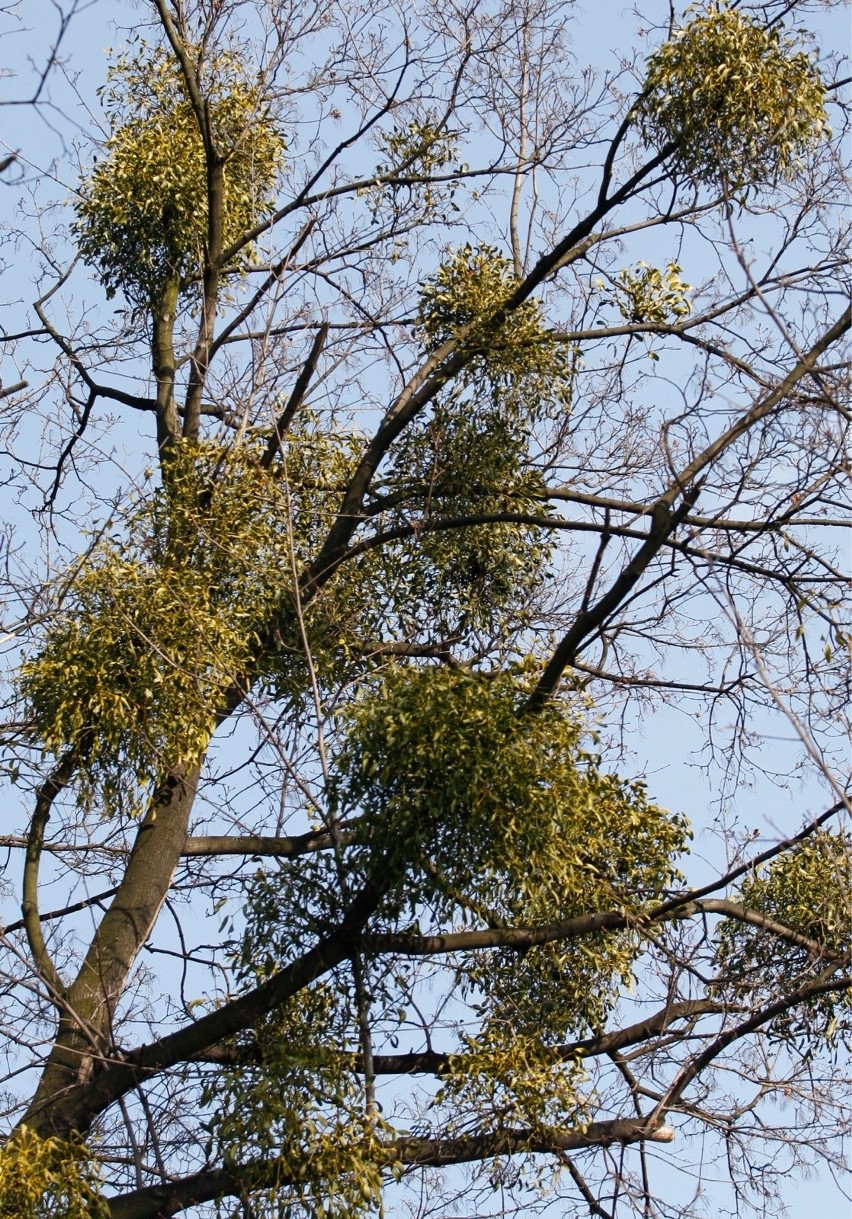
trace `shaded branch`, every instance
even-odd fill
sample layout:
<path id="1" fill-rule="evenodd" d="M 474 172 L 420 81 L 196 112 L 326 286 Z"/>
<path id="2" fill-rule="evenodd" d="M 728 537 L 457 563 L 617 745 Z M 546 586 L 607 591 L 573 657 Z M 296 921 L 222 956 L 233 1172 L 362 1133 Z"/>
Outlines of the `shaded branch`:
<path id="1" fill-rule="evenodd" d="M 12 395 L 28 387 L 29 383 L 25 380 L 21 380 L 8 386 L 4 386 L 0 387 L 0 399 L 3 399 Z"/>
<path id="2" fill-rule="evenodd" d="M 641 1119 L 615 1119 L 589 1125 L 585 1130 L 541 1133 L 514 1129 L 453 1138 L 423 1139 L 407 1136 L 376 1146 L 375 1160 L 385 1169 L 397 1164 L 408 1166 L 444 1166 L 519 1154 L 556 1154 L 568 1151 L 647 1141 L 670 1143 L 675 1135 L 671 1127 Z M 286 1153 L 277 1159 L 250 1162 L 237 1169 L 209 1169 L 169 1184 L 145 1187 L 110 1200 L 110 1219 L 168 1219 L 193 1205 L 223 1197 L 244 1196 L 246 1192 L 270 1188 L 283 1190 L 303 1178 L 296 1169 L 288 1168 Z"/>
<path id="3" fill-rule="evenodd" d="M 187 839 L 181 854 L 185 857 L 236 855 L 293 858 L 331 848 L 332 842 L 329 832 L 322 829 L 291 837 L 250 835 L 193 836 Z M 348 841 L 344 834 L 342 841 Z"/>
<path id="4" fill-rule="evenodd" d="M 298 376 L 290 397 L 278 418 L 261 459 L 261 467 L 268 469 L 281 448 L 282 442 L 296 414 L 303 402 L 316 368 L 328 334 L 328 325 L 323 324 L 315 336 L 308 356 Z"/>
<path id="5" fill-rule="evenodd" d="M 733 901 L 721 899 L 705 899 L 694 903 L 696 909 L 706 913 L 717 914 L 757 927 L 792 945 L 805 949 L 811 957 L 840 965 L 847 959 L 848 954 L 835 953 L 826 948 L 823 944 L 808 937 L 758 911 L 747 908 Z"/>
<path id="6" fill-rule="evenodd" d="M 555 650 L 527 703 L 527 710 L 534 711 L 540 709 L 548 699 L 555 694 L 565 669 L 572 664 L 582 644 L 598 630 L 639 581 L 652 560 L 681 523 L 693 506 L 700 492 L 700 483 L 686 493 L 678 510 L 672 512 L 672 505 L 678 489 L 677 485 L 658 500 L 654 508 L 647 539 L 619 575 L 608 591 L 589 609 L 579 614 L 573 625 Z"/>
<path id="7" fill-rule="evenodd" d="M 117 890 L 113 887 L 92 896 L 51 911 L 41 913 L 39 917 L 42 923 L 60 918 L 72 913 L 98 905 L 115 894 Z M 9 933 L 25 928 L 26 920 L 21 919 L 2 927 L 2 932 Z"/>
<path id="8" fill-rule="evenodd" d="M 670 1004 L 642 1020 L 619 1029 L 554 1047 L 553 1053 L 564 1061 L 588 1059 L 622 1050 L 671 1032 L 672 1026 L 682 1020 L 693 1022 L 702 1015 L 723 1013 L 730 1010 L 730 1005 L 717 1000 L 695 999 Z M 464 1062 L 464 1053 L 454 1054 L 431 1050 L 396 1054 L 374 1054 L 373 1067 L 376 1074 L 389 1076 L 423 1074 L 439 1076 L 447 1072 L 452 1062 Z M 260 1064 L 263 1060 L 262 1048 L 257 1042 L 250 1044 L 224 1044 L 211 1047 L 195 1056 L 194 1061 L 225 1066 Z M 360 1056 L 354 1053 L 351 1058 L 351 1070 L 360 1070 Z"/>
<path id="9" fill-rule="evenodd" d="M 717 880 L 692 891 L 686 900 L 697 901 L 728 886 L 750 871 L 754 871 L 765 863 L 805 841 L 821 827 L 845 808 L 843 801 L 839 801 L 813 819 L 797 834 L 789 837 L 731 869 Z M 659 918 L 682 905 L 684 898 L 679 896 L 658 906 L 656 913 Z"/>
<path id="10" fill-rule="evenodd" d="M 85 1133 L 95 1117 L 121 1096 L 152 1075 L 178 1063 L 191 1060 L 201 1051 L 254 1024 L 265 1015 L 350 956 L 360 944 L 363 928 L 380 901 L 380 893 L 369 884 L 354 901 L 342 923 L 312 949 L 257 987 L 206 1014 L 193 1023 L 130 1053 L 122 1060 L 107 1066 L 87 1083 L 69 1087 L 62 1094 L 39 1097 L 27 1116 L 27 1122 L 38 1130 L 48 1130 L 63 1136 L 72 1130 Z"/>

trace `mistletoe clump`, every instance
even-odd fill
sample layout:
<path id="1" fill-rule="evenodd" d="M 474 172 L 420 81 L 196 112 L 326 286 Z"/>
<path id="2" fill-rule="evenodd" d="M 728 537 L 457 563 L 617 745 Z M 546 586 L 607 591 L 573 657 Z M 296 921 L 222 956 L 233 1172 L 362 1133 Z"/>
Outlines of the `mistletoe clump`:
<path id="1" fill-rule="evenodd" d="M 96 164 L 82 184 L 76 209 L 76 233 L 83 260 L 97 271 L 111 298 L 120 288 L 134 305 L 157 301 L 166 283 L 176 281 L 181 289 L 198 277 L 203 266 L 208 230 L 207 156 L 201 132 L 179 64 L 162 49 L 142 44 L 138 52 L 117 57 L 102 97 L 111 127 L 104 160 Z M 285 142 L 256 84 L 247 79 L 240 56 L 225 51 L 198 67 L 204 82 L 210 132 L 217 154 L 224 159 L 223 245 L 225 249 L 245 236 L 271 206 L 273 186 L 283 161 Z M 251 262 L 251 245 L 244 246 L 235 263 L 237 270 Z"/>
<path id="2" fill-rule="evenodd" d="M 536 715 L 523 710 L 529 689 L 515 676 L 400 666 L 387 669 L 371 695 L 355 702 L 345 713 L 345 742 L 338 759 L 337 798 L 345 814 L 361 808 L 366 845 L 380 853 L 384 876 L 400 863 L 415 870 L 402 881 L 402 889 L 441 904 L 463 893 L 475 904 L 481 903 L 510 924 L 527 925 L 548 913 L 568 917 L 592 910 L 632 907 L 656 899 L 676 875 L 672 859 L 686 846 L 686 822 L 649 802 L 642 783 L 628 783 L 600 771 L 596 758 L 581 749 L 582 725 L 575 710 L 556 700 Z"/>
<path id="3" fill-rule="evenodd" d="M 282 490 L 244 447 L 229 452 L 212 445 L 185 446 L 173 457 L 169 495 L 161 492 L 129 511 L 123 532 L 97 545 L 71 580 L 63 606 L 48 631 L 43 647 L 22 666 L 21 689 L 29 705 L 31 732 L 54 755 L 70 746 L 82 754 L 81 784 L 85 804 L 98 792 L 108 809 L 126 802 L 128 772 L 142 788 L 154 781 L 162 764 L 192 764 L 207 745 L 221 692 L 250 661 L 258 646 L 258 627 L 279 591 L 272 573 L 281 581 L 290 564 L 278 521 L 285 501 Z"/>
<path id="4" fill-rule="evenodd" d="M 66 1141 L 54 1137 L 42 1138 L 23 1125 L 0 1147 L 0 1219 L 108 1219 L 110 1211 L 107 1201 L 101 1194 L 101 1173 L 85 1143 L 76 1137 Z"/>
<path id="5" fill-rule="evenodd" d="M 293 569 L 316 526 L 316 516 L 328 493 L 317 469 L 319 455 L 328 456 L 311 430 L 291 436 L 286 460 L 265 469 L 252 445 L 182 444 L 171 457 L 169 487 L 141 501 L 128 512 L 121 531 L 97 544 L 67 583 L 63 604 L 48 630 L 42 646 L 22 667 L 20 689 L 27 702 L 32 737 L 54 755 L 70 747 L 78 753 L 81 798 L 86 805 L 98 794 L 106 811 L 135 811 L 135 792 L 128 796 L 127 775 L 133 775 L 137 791 L 155 782 L 164 765 L 194 764 L 206 748 L 225 689 L 254 665 L 264 650 L 263 635 L 291 586 Z"/>
<path id="6" fill-rule="evenodd" d="M 658 148 L 676 144 L 674 156 L 681 169 L 691 180 L 742 192 L 751 187 L 791 178 L 804 152 L 828 134 L 824 83 L 811 57 L 777 27 L 767 28 L 746 14 L 721 4 L 696 15 L 650 58 L 645 89 L 636 111 L 646 145 Z"/>
<path id="7" fill-rule="evenodd" d="M 570 408 L 576 352 L 560 341 L 546 325 L 540 301 L 529 298 L 505 316 L 502 309 L 519 285 L 508 259 L 491 246 L 465 246 L 452 251 L 433 277 L 422 287 L 419 310 L 419 332 L 427 350 L 433 352 L 449 339 L 458 339 L 475 353 L 461 379 L 485 393 L 484 401 L 498 400 L 504 414 L 543 414 L 548 407 Z"/>
<path id="8" fill-rule="evenodd" d="M 582 749 L 583 726 L 576 708 L 556 699 L 535 715 L 523 708 L 529 691 L 523 677 L 411 666 L 386 669 L 370 695 L 354 702 L 345 713 L 344 741 L 337 758 L 336 799 L 343 816 L 359 809 L 363 817 L 352 849 L 362 853 L 363 867 L 389 886 L 385 917 L 405 922 L 410 909 L 421 922 L 429 911 L 441 927 L 450 919 L 487 927 L 530 927 L 614 910 L 629 915 L 623 932 L 603 936 L 590 926 L 576 938 L 558 937 L 522 952 L 503 947 L 456 960 L 457 978 L 476 1013 L 476 1030 L 464 1033 L 442 1092 L 461 1121 L 540 1127 L 576 1119 L 584 1107 L 582 1070 L 559 1054 L 567 1035 L 604 1024 L 621 981 L 629 976 L 643 944 L 632 922 L 678 878 L 674 861 L 689 839 L 685 819 L 653 805 L 642 786 L 601 772 L 597 758 Z"/>
<path id="9" fill-rule="evenodd" d="M 623 268 L 619 273 L 615 284 L 613 299 L 625 321 L 632 323 L 663 325 L 680 321 L 689 316 L 692 311 L 692 305 L 688 296 L 691 286 L 680 278 L 682 268 L 672 260 L 667 263 L 665 270 L 661 270 L 641 260 L 632 268 Z M 597 286 L 604 286 L 601 280 Z"/>
<path id="10" fill-rule="evenodd" d="M 848 1038 L 852 1032 L 852 996 L 847 989 L 831 988 L 831 976 L 841 977 L 844 964 L 848 961 L 848 938 L 852 906 L 852 845 L 844 834 L 822 831 L 770 862 L 765 868 L 748 875 L 741 888 L 740 901 L 748 909 L 767 920 L 767 927 L 728 919 L 720 927 L 717 955 L 728 993 L 735 1001 L 758 994 L 765 1003 L 796 988 L 823 981 L 828 985 L 804 1003 L 776 1017 L 771 1026 L 771 1035 L 780 1040 L 808 1043 L 814 1039 L 832 1042 L 839 1034 Z M 782 924 L 808 941 L 798 946 L 785 941 L 771 931 L 771 924 Z"/>
<path id="11" fill-rule="evenodd" d="M 531 436 L 555 420 L 560 427 L 570 409 L 577 362 L 577 351 L 548 328 L 540 301 L 530 298 L 508 312 L 504 308 L 519 285 L 509 261 L 492 246 L 466 246 L 449 252 L 443 263 L 421 289 L 417 330 L 427 352 L 433 353 L 454 340 L 469 358 L 462 371 L 405 433 L 392 457 L 394 480 L 407 494 L 407 506 L 399 521 L 410 519 L 410 504 L 416 504 L 420 527 L 416 547 L 396 548 L 397 574 L 409 581 L 410 598 L 429 608 L 426 616 L 448 635 L 463 634 L 468 628 L 491 632 L 512 621 L 516 625 L 539 585 L 552 547 L 543 521 L 549 516 L 541 475 L 530 455 Z"/>

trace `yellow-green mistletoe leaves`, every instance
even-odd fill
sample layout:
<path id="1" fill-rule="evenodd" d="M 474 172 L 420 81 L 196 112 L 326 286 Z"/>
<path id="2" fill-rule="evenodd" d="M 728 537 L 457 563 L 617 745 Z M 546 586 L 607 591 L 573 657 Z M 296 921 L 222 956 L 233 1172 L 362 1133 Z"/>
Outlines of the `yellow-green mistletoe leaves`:
<path id="1" fill-rule="evenodd" d="M 775 932 L 729 918 L 720 926 L 717 956 L 726 991 L 735 1000 L 769 1001 L 821 976 L 830 981 L 833 962 L 848 952 L 850 924 L 852 920 L 852 846 L 843 834 L 820 831 L 771 861 L 765 868 L 750 875 L 742 885 L 738 901 L 748 909 L 807 938 L 825 951 L 819 954 L 780 938 Z M 775 1037 L 808 1043 L 813 1037 L 831 1042 L 837 1033 L 852 1034 L 852 994 L 835 990 L 816 996 L 775 1019 L 770 1030 Z"/>
<path id="2" fill-rule="evenodd" d="M 463 634 L 462 628 L 493 630 L 500 622 L 506 630 L 522 625 L 524 611 L 540 583 L 551 548 L 545 527 L 532 523 L 536 517 L 546 521 L 542 480 L 537 471 L 525 467 L 528 443 L 518 427 L 496 410 L 476 412 L 464 401 L 449 397 L 438 403 L 429 417 L 417 421 L 404 437 L 394 455 L 393 474 L 396 485 L 406 489 L 406 501 L 397 514 L 402 524 L 415 513 L 423 528 L 417 531 L 413 544 L 397 545 L 388 554 L 396 583 L 405 582 L 409 600 L 426 608 L 426 619 L 449 637 Z M 487 521 L 494 514 L 530 515 L 531 521 Z M 454 522 L 453 528 L 441 528 L 441 522 Z"/>
<path id="3" fill-rule="evenodd" d="M 347 1027 L 341 1023 L 338 1000 L 329 987 L 322 984 L 302 992 L 264 1019 L 251 1038 L 253 1060 L 225 1070 L 212 1079 L 203 1101 L 214 1110 L 208 1127 L 225 1165 L 238 1177 L 244 1164 L 277 1157 L 277 1180 L 252 1196 L 252 1213 L 259 1218 L 304 1215 L 313 1219 L 351 1219 L 380 1211 L 383 1155 L 377 1138 L 382 1122 L 368 1123 L 364 1118 L 363 1083 L 354 1070 L 353 1055 L 344 1049 Z M 250 1168 L 245 1185 L 252 1187 Z"/>
<path id="4" fill-rule="evenodd" d="M 575 1125 L 587 1120 L 588 1096 L 582 1092 L 588 1076 L 576 1060 L 566 1059 L 556 1050 L 545 1045 L 539 1036 L 520 1032 L 509 1023 L 491 1019 L 478 1036 L 463 1036 L 463 1051 L 451 1057 L 448 1071 L 436 1101 L 446 1112 L 447 1129 L 452 1132 L 485 1122 L 491 1130 L 523 1128 L 536 1133 L 552 1128 L 563 1130 L 568 1123 Z"/>
<path id="5" fill-rule="evenodd" d="M 453 252 L 420 292 L 419 333 L 427 351 L 434 352 L 449 339 L 458 339 L 471 358 L 459 377 L 404 434 L 392 456 L 394 482 L 408 493 L 399 521 L 415 520 L 423 527 L 416 535 L 417 547 L 406 547 L 397 571 L 410 581 L 411 596 L 429 608 L 428 618 L 446 635 L 458 635 L 469 629 L 490 631 L 520 624 L 550 552 L 546 531 L 547 507 L 541 478 L 529 456 L 535 427 L 545 430 L 548 417 L 562 421 L 570 408 L 576 362 L 576 349 L 561 342 L 546 325 L 540 301 L 527 300 L 505 317 L 500 312 L 518 284 L 508 260 L 494 248 L 465 246 Z M 496 514 L 528 516 L 531 520 L 488 521 Z"/>
<path id="6" fill-rule="evenodd" d="M 824 84 L 812 58 L 777 26 L 768 28 L 744 12 L 723 4 L 695 14 L 672 38 L 650 57 L 645 87 L 636 112 L 646 144 L 659 149 L 670 143 L 676 144 L 675 159 L 687 176 L 698 182 L 715 184 L 736 193 L 791 177 L 803 153 L 828 133 Z"/>
<path id="7" fill-rule="evenodd" d="M 110 297 L 120 288 L 134 304 L 156 302 L 167 280 L 185 281 L 199 275 L 204 260 L 208 221 L 207 165 L 202 137 L 178 63 L 165 50 L 142 44 L 135 53 L 117 56 L 102 97 L 112 130 L 105 144 L 106 155 L 83 181 L 75 207 L 77 240 L 84 261 L 96 269 Z M 285 142 L 257 84 L 248 78 L 240 55 L 225 51 L 202 63 L 200 69 L 207 98 L 210 127 L 218 154 L 224 158 L 224 247 L 230 246 L 252 229 L 271 205 L 274 183 L 283 163 Z M 244 248 L 235 265 L 244 267 L 250 255 Z"/>
<path id="8" fill-rule="evenodd" d="M 427 351 L 434 351 L 449 339 L 462 337 L 463 343 L 477 353 L 464 376 L 470 382 L 487 386 L 504 411 L 523 412 L 528 419 L 538 418 L 554 407 L 569 408 L 576 355 L 574 349 L 560 342 L 546 326 L 540 302 L 529 298 L 504 319 L 498 313 L 518 285 L 508 260 L 493 247 L 467 245 L 452 251 L 432 279 L 422 287 L 419 311 L 419 331 Z"/>
<path id="9" fill-rule="evenodd" d="M 156 781 L 163 767 L 194 763 L 206 749 L 223 692 L 255 662 L 276 608 L 289 603 L 294 565 L 301 566 L 301 550 L 329 493 L 315 459 L 321 446 L 310 431 L 293 435 L 285 447 L 285 457 L 266 471 L 252 446 L 180 445 L 170 459 L 168 487 L 129 511 L 120 536 L 99 543 L 82 564 L 40 651 L 22 666 L 21 689 L 29 704 L 32 736 L 54 754 L 70 746 L 80 751 L 81 794 L 85 803 L 99 793 L 106 811 L 134 812 L 139 789 Z M 333 479 L 334 464 L 330 458 L 323 471 Z"/>
<path id="10" fill-rule="evenodd" d="M 692 312 L 692 305 L 688 295 L 692 286 L 681 279 L 681 267 L 671 260 L 667 264 L 665 270 L 661 270 L 640 260 L 635 267 L 622 269 L 618 274 L 614 287 L 612 300 L 626 322 L 635 323 L 664 325 L 682 320 Z M 605 290 L 607 285 L 598 280 L 596 286 Z"/>
<path id="11" fill-rule="evenodd" d="M 348 822 L 340 851 L 349 877 L 372 881 L 385 894 L 373 927 L 399 931 L 434 920 L 434 926 L 537 927 L 611 910 L 629 915 L 625 930 L 602 934 L 589 925 L 522 952 L 502 948 L 456 955 L 446 964 L 456 972 L 458 1001 L 468 1009 L 442 1088 L 449 1128 L 524 1126 L 532 1131 L 585 1119 L 584 1072 L 559 1050 L 569 1036 L 603 1026 L 620 987 L 642 950 L 641 915 L 678 877 L 673 863 L 688 841 L 686 822 L 650 803 L 642 786 L 602 773 L 598 759 L 582 750 L 583 726 L 575 709 L 555 700 L 535 715 L 523 710 L 529 691 L 523 680 L 506 673 L 479 674 L 441 667 L 393 665 L 361 686 L 364 693 L 341 712 L 340 735 L 334 752 L 330 813 Z M 322 1121 L 339 1120 L 356 1065 L 336 1053 L 339 1046 L 357 1046 L 357 1019 L 351 1004 L 338 1000 L 331 1021 L 276 1026 L 276 1020 L 302 1020 L 297 1004 L 269 1017 L 269 1064 L 252 1076 L 248 1068 L 233 1086 L 269 1089 L 263 1108 L 301 1131 L 296 1115 L 317 1086 L 326 1093 Z M 299 890 L 295 868 L 257 874 L 247 895 L 247 934 L 237 959 L 243 978 L 266 977 L 343 917 L 339 894 L 332 900 L 335 864 L 329 853 L 325 876 L 314 870 L 309 887 Z M 385 1013 L 405 1007 L 415 978 L 407 972 L 404 952 L 391 977 L 383 971 L 379 988 Z M 291 1094 L 275 1093 L 275 1056 L 297 1056 L 311 1076 Z M 226 1097 L 227 1127 L 242 1144 L 240 1104 Z M 313 1042 L 316 1027 L 325 1028 L 325 1049 Z M 304 1005 L 329 1001 L 318 991 Z M 280 1076 L 293 1081 L 293 1067 Z"/>
<path id="12" fill-rule="evenodd" d="M 86 1145 L 81 1140 L 66 1141 L 51 1137 L 42 1138 L 25 1126 L 17 1130 L 0 1148 L 0 1219 L 108 1219 L 110 1207 L 100 1191 L 101 1175 Z"/>
<path id="13" fill-rule="evenodd" d="M 388 202 L 397 221 L 404 216 L 407 224 L 421 225 L 438 216 L 443 209 L 459 210 L 452 201 L 457 188 L 452 174 L 463 169 L 457 162 L 458 133 L 449 130 L 435 112 L 428 112 L 379 135 L 378 146 L 386 159 L 376 167 L 375 183 L 364 191 L 373 199 L 374 219 L 378 217 L 384 202 Z M 399 238 L 390 259 L 395 262 L 404 245 L 404 239 Z"/>
<path id="14" fill-rule="evenodd" d="M 249 660 L 258 623 L 269 601 L 269 591 L 261 585 L 254 561 L 269 561 L 280 540 L 261 527 L 266 514 L 258 509 L 277 495 L 272 479 L 240 450 L 234 453 L 184 446 L 171 459 L 169 497 L 161 492 L 129 514 L 123 537 L 99 544 L 85 560 L 41 651 L 23 666 L 21 688 L 30 705 L 33 734 L 54 754 L 71 745 L 83 751 L 84 799 L 88 801 L 98 787 L 108 809 L 134 797 L 134 784 L 150 785 L 162 767 L 192 763 L 201 755 L 210 736 L 219 695 Z"/>
<path id="15" fill-rule="evenodd" d="M 521 923 L 606 909 L 637 909 L 660 894 L 674 877 L 672 858 L 685 847 L 686 823 L 648 802 L 643 787 L 602 773 L 594 758 L 581 749 L 582 726 L 574 711 L 557 701 L 534 715 L 522 710 L 528 691 L 513 676 L 475 674 L 439 668 L 390 667 L 372 693 L 347 709 L 345 743 L 339 758 L 338 802 L 348 814 L 359 808 L 363 814 L 361 835 L 383 877 L 414 862 L 414 871 L 399 876 L 414 905 L 429 895 L 439 904 L 457 911 L 459 896 Z"/>
<path id="16" fill-rule="evenodd" d="M 398 170 L 420 175 L 427 175 L 452 163 L 456 152 L 457 134 L 446 129 L 434 112 L 421 118 L 410 120 L 406 125 L 394 127 L 390 132 L 380 136 L 380 145 L 387 156 L 387 163 L 380 166 L 379 173 L 388 174 Z"/>

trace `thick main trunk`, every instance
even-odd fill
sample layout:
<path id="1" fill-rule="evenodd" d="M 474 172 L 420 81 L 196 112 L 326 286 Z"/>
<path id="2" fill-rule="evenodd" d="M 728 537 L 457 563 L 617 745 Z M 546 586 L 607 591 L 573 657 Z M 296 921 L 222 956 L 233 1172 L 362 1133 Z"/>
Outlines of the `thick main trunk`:
<path id="1" fill-rule="evenodd" d="M 86 1081 L 101 1064 L 114 1056 L 113 1026 L 115 1011 L 137 956 L 152 930 L 168 892 L 187 837 L 188 820 L 195 796 L 200 766 L 172 772 L 161 784 L 139 830 L 120 886 L 95 935 L 75 982 L 66 992 L 67 1006 L 60 1020 L 55 1041 L 37 1089 L 23 1121 L 42 1134 L 67 1132 L 56 1129 L 51 1110 L 67 1089 Z"/>

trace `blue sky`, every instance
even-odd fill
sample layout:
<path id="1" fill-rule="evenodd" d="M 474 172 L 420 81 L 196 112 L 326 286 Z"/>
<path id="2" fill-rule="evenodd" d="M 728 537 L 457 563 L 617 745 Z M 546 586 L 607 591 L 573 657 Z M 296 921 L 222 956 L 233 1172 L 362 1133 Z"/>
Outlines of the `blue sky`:
<path id="1" fill-rule="evenodd" d="M 761 768 L 721 799 L 718 769 L 704 771 L 706 737 L 688 702 L 679 709 L 653 708 L 627 721 L 628 754 L 620 769 L 646 775 L 651 793 L 662 805 L 688 813 L 699 835 L 690 879 L 698 884 L 724 863 L 721 832 L 735 825 L 754 831 L 756 846 L 793 832 L 830 803 L 824 786 L 809 768 L 776 783 L 766 775 L 787 772 L 791 755 L 801 748 L 791 724 L 779 713 L 752 727 L 762 733 Z M 0 109 L 0 147 L 20 153 L 24 182 L 17 172 L 6 172 L 0 192 L 0 207 L 13 220 L 27 195 L 26 180 L 34 173 L 55 175 L 57 201 L 74 189 L 76 146 L 97 115 L 96 87 L 105 77 L 106 49 L 122 40 L 118 25 L 134 26 L 136 10 L 131 6 L 102 0 L 80 5 L 60 49 L 68 67 L 49 81 L 47 88 L 56 105 L 37 111 L 19 104 Z M 57 34 L 57 9 L 47 0 L 29 0 L 25 7 L 29 33 L 3 34 L 7 75 L 0 82 L 0 99 L 20 101 L 30 96 L 44 61 L 43 49 Z M 571 38 L 580 60 L 587 55 L 600 66 L 611 66 L 633 51 L 638 23 L 631 9 L 621 4 L 603 3 L 580 8 Z M 845 1219 L 849 1206 L 833 1181 L 825 1174 L 811 1181 L 790 1179 L 788 1204 L 792 1215 L 820 1215 L 822 1219 Z M 5 296 L 27 301 L 31 293 L 27 263 L 3 251 Z M 825 45 L 841 45 L 846 35 L 846 18 L 839 9 L 832 14 L 816 9 L 811 16 Z M 726 1188 L 708 1177 L 704 1187 L 708 1214 L 730 1198 Z M 649 240 L 649 257 L 667 258 L 669 251 Z M 15 368 L 3 363 L 0 373 L 6 385 L 17 376 Z M 129 463 L 136 422 L 130 419 L 126 432 Z M 655 5 L 657 20 L 665 20 L 667 7 Z M 687 276 L 701 277 L 702 267 L 692 265 Z M 14 902 L 6 904 L 6 919 L 13 918 Z"/>

